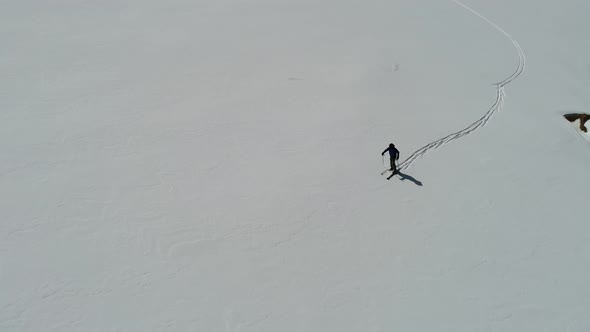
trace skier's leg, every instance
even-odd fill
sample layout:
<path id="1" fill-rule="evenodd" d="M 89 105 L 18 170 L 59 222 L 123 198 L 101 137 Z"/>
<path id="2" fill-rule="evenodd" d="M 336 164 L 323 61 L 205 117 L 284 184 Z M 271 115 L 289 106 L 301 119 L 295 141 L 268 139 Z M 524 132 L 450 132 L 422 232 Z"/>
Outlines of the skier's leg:
<path id="1" fill-rule="evenodd" d="M 396 166 L 395 165 L 395 161 L 392 157 L 390 160 L 390 169 L 391 171 L 395 171 Z"/>

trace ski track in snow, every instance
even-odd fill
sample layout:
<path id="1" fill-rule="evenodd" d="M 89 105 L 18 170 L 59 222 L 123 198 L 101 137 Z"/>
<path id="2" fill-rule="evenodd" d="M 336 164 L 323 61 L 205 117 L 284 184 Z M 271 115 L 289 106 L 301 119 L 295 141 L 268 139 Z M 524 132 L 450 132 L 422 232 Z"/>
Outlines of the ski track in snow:
<path id="1" fill-rule="evenodd" d="M 502 81 L 495 84 L 497 86 L 496 99 L 494 103 L 486 113 L 479 119 L 463 129 L 432 142 L 420 148 L 412 154 L 398 166 L 398 170 L 404 170 L 408 168 L 418 159 L 429 151 L 434 150 L 452 141 L 467 135 L 486 125 L 492 116 L 502 108 L 504 104 L 505 93 L 504 88 L 522 74 L 525 69 L 526 59 L 523 50 L 515 39 L 503 29 L 495 23 L 477 11 L 457 0 L 450 0 L 482 19 L 504 35 L 510 40 L 518 52 L 519 62 L 515 71 L 508 77 Z"/>

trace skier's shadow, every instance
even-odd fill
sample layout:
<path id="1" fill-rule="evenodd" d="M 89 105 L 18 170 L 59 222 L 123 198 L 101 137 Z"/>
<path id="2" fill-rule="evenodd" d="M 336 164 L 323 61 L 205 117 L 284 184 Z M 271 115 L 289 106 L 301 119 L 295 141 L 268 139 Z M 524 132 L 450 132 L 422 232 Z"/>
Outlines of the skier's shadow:
<path id="1" fill-rule="evenodd" d="M 392 175 L 388 177 L 388 180 L 395 175 L 399 175 L 400 181 L 402 181 L 409 180 L 418 186 L 422 186 L 423 185 L 422 182 L 409 175 L 406 174 L 400 171 L 399 170 L 396 174 L 392 174 Z"/>

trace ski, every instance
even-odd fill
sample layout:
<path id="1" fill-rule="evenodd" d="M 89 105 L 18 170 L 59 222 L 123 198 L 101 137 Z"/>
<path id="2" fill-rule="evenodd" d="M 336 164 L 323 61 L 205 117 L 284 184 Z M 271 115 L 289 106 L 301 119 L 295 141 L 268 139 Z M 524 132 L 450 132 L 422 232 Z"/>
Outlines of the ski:
<path id="1" fill-rule="evenodd" d="M 400 173 L 397 171 L 393 172 L 389 177 L 388 175 L 387 180 L 389 180 L 395 175 Z"/>
<path id="2" fill-rule="evenodd" d="M 392 177 L 397 174 L 399 174 L 399 170 L 394 171 L 387 179 L 389 180 Z M 392 172 L 391 169 L 388 169 L 384 170 L 381 174 L 381 175 L 385 175 L 388 172 Z"/>

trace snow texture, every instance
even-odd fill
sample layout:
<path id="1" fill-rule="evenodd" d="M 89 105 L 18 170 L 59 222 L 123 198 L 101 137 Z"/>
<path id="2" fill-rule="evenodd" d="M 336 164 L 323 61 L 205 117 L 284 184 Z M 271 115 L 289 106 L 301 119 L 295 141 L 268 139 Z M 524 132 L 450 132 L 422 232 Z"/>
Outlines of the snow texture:
<path id="1" fill-rule="evenodd" d="M 588 223 L 590 136 L 562 118 L 562 114 L 590 112 L 590 26 L 588 1 L 382 0 L 274 0 L 172 0 L 38 1 L 5 1 L 0 10 L 0 309 L 0 331 L 302 331 L 418 331 L 487 332 L 590 331 L 590 227 Z M 380 173 L 388 162 L 378 155 L 393 141 L 401 152 L 401 174 L 388 181 Z"/>

